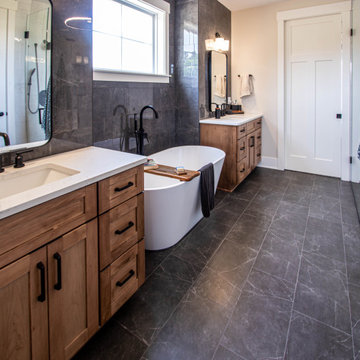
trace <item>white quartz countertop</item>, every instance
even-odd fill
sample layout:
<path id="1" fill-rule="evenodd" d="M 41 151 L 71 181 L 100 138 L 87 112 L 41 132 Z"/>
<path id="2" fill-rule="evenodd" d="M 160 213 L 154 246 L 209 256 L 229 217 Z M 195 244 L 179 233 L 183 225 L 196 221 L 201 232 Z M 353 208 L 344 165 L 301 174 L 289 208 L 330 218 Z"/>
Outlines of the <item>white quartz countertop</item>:
<path id="1" fill-rule="evenodd" d="M 228 115 L 224 116 L 219 119 L 212 118 L 208 119 L 200 120 L 200 123 L 203 124 L 222 125 L 227 126 L 240 126 L 246 123 L 259 118 L 263 116 L 263 114 L 261 113 L 247 113 L 243 114 L 236 114 Z"/>
<path id="2" fill-rule="evenodd" d="M 0 219 L 4 218 L 19 212 L 30 208 L 81 188 L 122 172 L 146 162 L 146 157 L 138 155 L 94 147 L 90 147 L 47 157 L 31 161 L 25 161 L 25 167 L 21 169 L 15 169 L 11 166 L 6 168 L 4 173 L 0 175 L 0 187 L 1 185 L 1 178 L 9 174 L 19 173 L 24 169 L 50 164 L 72 169 L 78 173 L 56 181 L 13 195 L 0 199 Z"/>

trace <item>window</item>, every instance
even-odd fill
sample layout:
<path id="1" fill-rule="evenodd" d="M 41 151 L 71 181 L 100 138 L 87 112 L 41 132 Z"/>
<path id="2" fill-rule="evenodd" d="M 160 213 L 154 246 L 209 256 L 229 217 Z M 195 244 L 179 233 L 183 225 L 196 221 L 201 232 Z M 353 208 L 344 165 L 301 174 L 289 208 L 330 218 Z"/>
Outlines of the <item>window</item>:
<path id="1" fill-rule="evenodd" d="M 145 1 L 135 0 L 93 0 L 93 67 L 95 80 L 118 80 L 129 81 L 129 77 L 135 76 L 135 81 L 144 81 L 144 77 L 150 76 L 150 81 L 157 77 L 164 77 L 168 83 L 168 18 L 170 7 L 168 3 L 162 0 L 149 0 Z"/>

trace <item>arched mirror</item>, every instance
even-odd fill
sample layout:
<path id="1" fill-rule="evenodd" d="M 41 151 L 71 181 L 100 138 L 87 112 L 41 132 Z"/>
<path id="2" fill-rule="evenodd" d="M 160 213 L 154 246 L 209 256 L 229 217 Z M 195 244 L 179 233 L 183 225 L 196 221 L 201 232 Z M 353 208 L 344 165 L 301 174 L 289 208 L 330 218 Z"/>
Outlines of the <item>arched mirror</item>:
<path id="1" fill-rule="evenodd" d="M 14 151 L 18 149 L 26 149 L 43 145 L 51 138 L 51 32 L 52 6 L 49 0 L 0 0 L 0 153 Z"/>

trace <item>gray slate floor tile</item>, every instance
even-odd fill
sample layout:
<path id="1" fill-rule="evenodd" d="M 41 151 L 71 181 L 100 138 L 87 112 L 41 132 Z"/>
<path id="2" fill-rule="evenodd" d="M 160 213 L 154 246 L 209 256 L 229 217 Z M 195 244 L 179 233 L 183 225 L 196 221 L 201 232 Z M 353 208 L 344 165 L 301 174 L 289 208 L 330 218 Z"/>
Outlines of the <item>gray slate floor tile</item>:
<path id="1" fill-rule="evenodd" d="M 136 337 L 123 328 L 116 320 L 111 319 L 86 345 L 72 360 L 139 360 L 147 348 L 146 344 L 142 342 Z"/>
<path id="2" fill-rule="evenodd" d="M 316 359 L 323 360 L 349 360 L 353 358 L 353 353 L 351 336 L 347 334 L 327 326 L 315 320 L 295 312 L 291 320 L 289 336 L 286 354 L 286 360 L 293 360 Z"/>
<path id="3" fill-rule="evenodd" d="M 291 302 L 274 297 L 247 292 L 244 291 L 240 297 L 229 325 L 221 341 L 222 346 L 249 360 L 277 358 L 283 356 L 285 349 L 286 339 L 291 311 Z"/>
<path id="4" fill-rule="evenodd" d="M 224 314 L 224 309 L 216 303 L 205 299 L 193 293 L 190 293 L 173 315 L 169 321 L 161 331 L 155 341 L 150 347 L 144 357 L 149 360 L 187 360 L 191 359 L 204 360 L 211 359 L 217 347 L 219 341 L 228 319 Z"/>

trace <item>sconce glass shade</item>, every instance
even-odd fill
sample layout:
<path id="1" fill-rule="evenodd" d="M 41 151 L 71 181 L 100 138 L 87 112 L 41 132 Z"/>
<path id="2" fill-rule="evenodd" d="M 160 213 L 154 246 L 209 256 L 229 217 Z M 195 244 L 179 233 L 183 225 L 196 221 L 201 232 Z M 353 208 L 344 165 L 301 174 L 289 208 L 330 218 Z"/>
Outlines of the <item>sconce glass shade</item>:
<path id="1" fill-rule="evenodd" d="M 229 49 L 229 40 L 225 40 L 225 39 L 221 37 L 217 37 L 216 39 L 209 39 L 205 40 L 206 50 L 209 51 L 215 50 L 216 51 L 228 51 Z"/>

